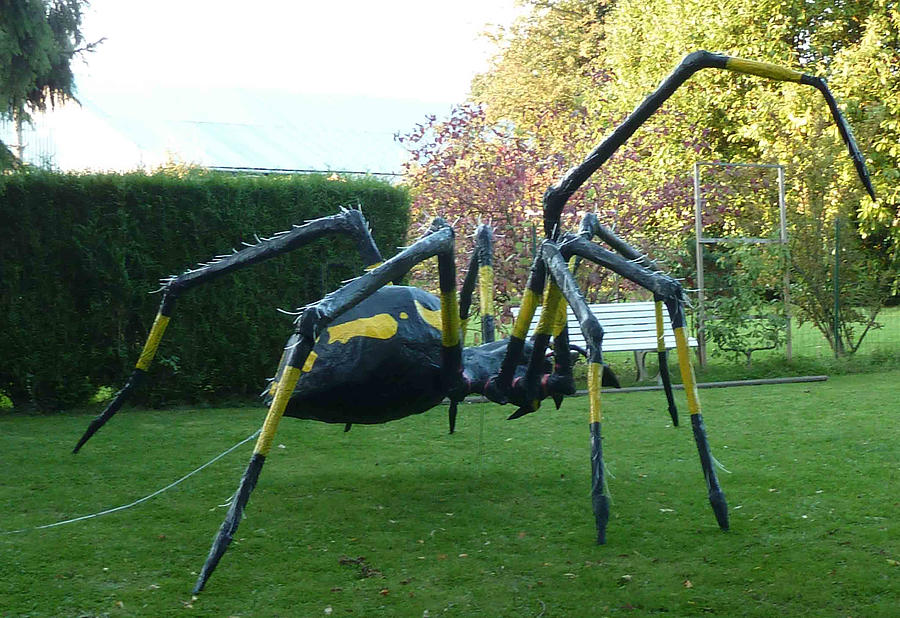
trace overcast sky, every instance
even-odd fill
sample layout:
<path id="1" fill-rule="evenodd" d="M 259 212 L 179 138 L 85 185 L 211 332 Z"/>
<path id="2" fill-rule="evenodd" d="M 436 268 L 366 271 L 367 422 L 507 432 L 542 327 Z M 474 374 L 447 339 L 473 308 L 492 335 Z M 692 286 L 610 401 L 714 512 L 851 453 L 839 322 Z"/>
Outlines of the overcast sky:
<path id="1" fill-rule="evenodd" d="M 424 0 L 240 0 L 92 0 L 82 26 L 88 40 L 107 39 L 77 70 L 76 81 L 85 87 L 136 86 L 193 86 L 288 89 L 308 93 L 353 94 L 452 103 L 464 101 L 472 76 L 485 69 L 493 47 L 481 35 L 488 24 L 509 24 L 516 13 L 515 0 L 456 0 L 452 2 Z"/>

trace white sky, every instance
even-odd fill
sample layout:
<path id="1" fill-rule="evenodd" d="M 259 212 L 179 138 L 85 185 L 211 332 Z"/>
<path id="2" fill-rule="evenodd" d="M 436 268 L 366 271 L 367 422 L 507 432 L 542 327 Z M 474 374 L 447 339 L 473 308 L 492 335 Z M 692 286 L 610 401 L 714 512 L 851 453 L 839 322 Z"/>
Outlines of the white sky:
<path id="1" fill-rule="evenodd" d="M 308 93 L 353 94 L 452 103 L 464 101 L 472 76 L 485 69 L 493 48 L 481 35 L 487 24 L 510 24 L 518 10 L 513 0 L 297 0 L 93 0 L 82 24 L 87 40 L 108 39 L 76 69 L 76 83 L 99 88 L 173 86 L 289 89 Z"/>

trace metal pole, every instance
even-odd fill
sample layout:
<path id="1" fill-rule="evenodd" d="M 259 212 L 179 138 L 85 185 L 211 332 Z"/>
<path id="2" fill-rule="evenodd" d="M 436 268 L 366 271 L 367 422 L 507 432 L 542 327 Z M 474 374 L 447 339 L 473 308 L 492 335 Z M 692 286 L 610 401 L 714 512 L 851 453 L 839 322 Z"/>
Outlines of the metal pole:
<path id="1" fill-rule="evenodd" d="M 790 257 L 789 253 L 786 220 L 785 187 L 784 167 L 778 165 L 778 192 L 780 220 L 780 239 L 783 250 L 783 301 L 786 324 L 785 335 L 785 352 L 787 361 L 792 361 L 792 341 L 790 279 Z"/>
<path id="2" fill-rule="evenodd" d="M 706 346 L 704 326 L 705 317 L 704 308 L 704 276 L 702 239 L 703 231 L 699 173 L 700 163 L 694 163 L 694 186 L 695 208 L 695 248 L 697 275 L 698 298 L 697 325 L 697 334 L 699 363 L 702 368 L 706 365 Z"/>
<path id="3" fill-rule="evenodd" d="M 839 324 L 840 306 L 839 283 L 840 238 L 839 218 L 835 218 L 834 225 L 835 242 L 834 245 L 834 265 L 833 288 L 834 297 L 833 320 L 834 353 L 836 358 L 842 354 Z"/>

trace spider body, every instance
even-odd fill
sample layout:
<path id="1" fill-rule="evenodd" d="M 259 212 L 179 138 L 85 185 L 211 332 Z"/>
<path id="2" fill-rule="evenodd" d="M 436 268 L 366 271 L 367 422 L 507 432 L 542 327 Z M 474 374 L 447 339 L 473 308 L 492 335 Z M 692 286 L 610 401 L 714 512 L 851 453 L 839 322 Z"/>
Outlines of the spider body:
<path id="1" fill-rule="evenodd" d="M 433 295 L 416 288 L 401 286 L 388 286 L 381 289 L 339 317 L 319 334 L 285 411 L 286 416 L 343 424 L 374 424 L 395 420 L 427 411 L 440 403 L 444 396 L 441 386 L 440 363 L 441 338 L 440 327 L 440 300 Z M 269 397 L 274 396 L 284 368 L 284 361 L 269 390 Z M 286 347 L 296 344 L 296 336 L 291 336 Z"/>
<path id="2" fill-rule="evenodd" d="M 494 402 L 519 406 L 510 419 L 536 411 L 544 398 L 552 397 L 558 406 L 564 396 L 575 392 L 565 313 L 568 304 L 587 343 L 587 402 L 590 438 L 591 499 L 599 544 L 604 543 L 609 511 L 602 458 L 600 384 L 614 381 L 602 361 L 603 330 L 581 293 L 569 263 L 580 259 L 614 271 L 650 292 L 656 301 L 659 366 L 673 421 L 677 425 L 662 330 L 663 306 L 671 319 L 691 424 L 711 505 L 720 529 L 729 528 L 727 505 L 714 468 L 687 343 L 683 288 L 677 281 L 661 273 L 657 265 L 587 213 L 577 234 L 563 234 L 559 224 L 565 203 L 693 73 L 708 67 L 812 86 L 823 94 L 862 182 L 873 200 L 874 190 L 856 141 L 823 79 L 769 64 L 699 50 L 686 56 L 673 72 L 600 144 L 545 192 L 543 200 L 544 241 L 536 250 L 532 267 L 521 296 L 521 308 L 508 339 L 494 342 L 490 283 L 493 279 L 490 230 L 480 225 L 467 274 L 457 297 L 454 229 L 438 217 L 422 237 L 389 259 L 383 260 L 360 211 L 342 209 L 339 214 L 315 220 L 163 281 L 161 306 L 131 377 L 99 417 L 93 420 L 75 447 L 75 453 L 115 413 L 146 374 L 180 295 L 206 282 L 337 233 L 353 237 L 367 271 L 301 311 L 269 394 L 269 409 L 253 453 L 195 585 L 194 592 L 202 590 L 234 536 L 284 415 L 348 425 L 381 423 L 422 413 L 448 398 L 451 433 L 454 426 L 457 403 L 470 393 L 481 393 Z M 437 259 L 440 296 L 390 283 L 400 281 L 417 263 Z M 484 345 L 463 349 L 463 336 L 476 280 L 479 284 Z M 529 341 L 528 328 L 539 304 L 542 315 Z M 612 251 L 591 241 L 598 236 Z M 553 364 L 546 353 L 552 339 Z"/>
<path id="3" fill-rule="evenodd" d="M 388 286 L 380 289 L 336 319 L 320 333 L 304 366 L 284 414 L 292 417 L 346 425 L 384 423 L 431 410 L 448 395 L 441 377 L 441 319 L 439 298 L 418 288 L 403 286 Z M 463 349 L 463 382 L 468 393 L 481 393 L 489 378 L 498 372 L 506 352 L 508 339 Z M 515 377 L 520 380 L 525 373 L 532 346 L 526 341 L 526 347 L 517 365 Z M 271 403 L 284 369 L 284 360 L 267 392 L 267 403 Z M 548 361 L 542 367 L 543 373 L 548 376 L 553 368 Z M 297 343 L 296 334 L 287 341 L 286 349 Z M 541 389 L 542 400 L 549 390 Z"/>

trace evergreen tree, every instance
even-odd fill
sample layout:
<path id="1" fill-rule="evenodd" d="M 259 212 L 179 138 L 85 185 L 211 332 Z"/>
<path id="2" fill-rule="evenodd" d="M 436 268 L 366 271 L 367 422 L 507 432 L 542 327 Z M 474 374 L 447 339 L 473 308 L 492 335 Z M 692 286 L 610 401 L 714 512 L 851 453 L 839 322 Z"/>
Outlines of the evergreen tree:
<path id="1" fill-rule="evenodd" d="M 74 97 L 74 78 L 70 63 L 76 56 L 90 50 L 100 42 L 85 44 L 80 30 L 83 10 L 87 5 L 86 0 L 0 0 L 0 117 L 12 120 L 18 128 L 22 123 L 30 121 L 32 113 L 42 111 Z M 0 143 L 0 152 L 7 156 L 0 155 L 0 167 L 10 154 L 7 147 Z"/>

